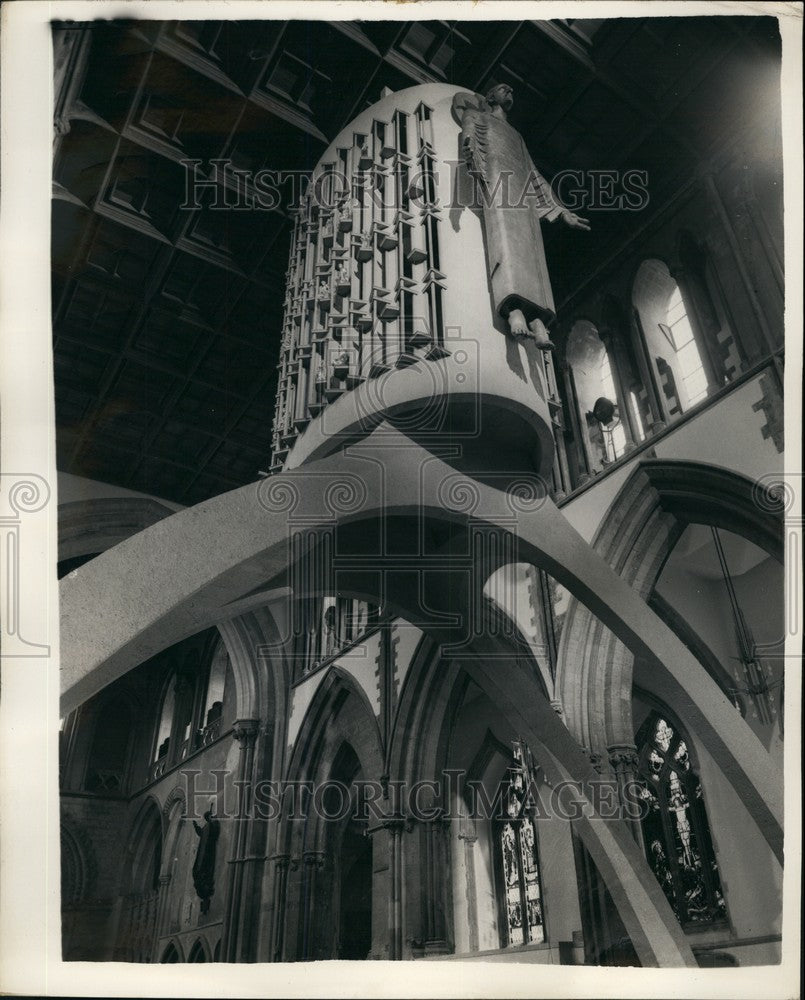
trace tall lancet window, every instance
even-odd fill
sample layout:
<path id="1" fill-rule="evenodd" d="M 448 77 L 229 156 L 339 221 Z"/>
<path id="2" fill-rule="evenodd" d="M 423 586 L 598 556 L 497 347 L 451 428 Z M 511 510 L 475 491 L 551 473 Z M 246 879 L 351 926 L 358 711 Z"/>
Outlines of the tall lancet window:
<path id="1" fill-rule="evenodd" d="M 648 861 L 683 928 L 726 920 L 726 908 L 706 814 L 701 783 L 693 770 L 686 742 L 666 719 L 653 712 L 638 735 L 640 771 L 645 783 L 645 802 L 648 810 L 643 820 L 643 831 Z"/>
<path id="2" fill-rule="evenodd" d="M 514 745 L 514 761 L 509 769 L 503 794 L 506 817 L 499 822 L 497 831 L 498 863 L 502 888 L 502 913 L 503 945 L 507 947 L 545 941 L 545 925 L 536 830 L 532 814 L 533 794 L 533 762 L 530 751 L 526 745 L 517 740 Z"/>
<path id="3" fill-rule="evenodd" d="M 613 461 L 622 456 L 626 449 L 626 439 L 624 426 L 620 418 L 616 418 L 607 425 L 602 427 L 608 460 Z M 604 397 L 616 404 L 618 399 L 611 365 L 608 352 L 605 348 L 602 356 L 600 372 L 602 393 Z"/>
<path id="4" fill-rule="evenodd" d="M 688 397 L 688 405 L 694 405 L 707 396 L 707 379 L 702 360 L 694 334 L 678 285 L 670 295 L 667 310 L 667 322 L 671 335 L 686 392 Z"/>

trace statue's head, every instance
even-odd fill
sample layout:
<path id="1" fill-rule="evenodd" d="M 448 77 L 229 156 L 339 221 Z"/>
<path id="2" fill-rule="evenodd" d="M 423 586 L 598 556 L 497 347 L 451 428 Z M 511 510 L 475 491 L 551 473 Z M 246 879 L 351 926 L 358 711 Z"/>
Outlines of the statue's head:
<path id="1" fill-rule="evenodd" d="M 511 87 L 507 84 L 498 84 L 487 92 L 485 98 L 488 104 L 492 106 L 499 105 L 506 111 L 510 110 L 513 105 L 513 92 Z"/>

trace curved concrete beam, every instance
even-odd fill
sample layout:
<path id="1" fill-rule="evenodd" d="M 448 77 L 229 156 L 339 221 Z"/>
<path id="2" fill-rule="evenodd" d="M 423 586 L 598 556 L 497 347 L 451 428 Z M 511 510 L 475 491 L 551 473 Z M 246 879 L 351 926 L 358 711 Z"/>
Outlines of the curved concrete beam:
<path id="1" fill-rule="evenodd" d="M 387 590 L 423 585 L 427 573 L 446 584 L 457 566 L 440 552 L 420 554 L 407 574 L 395 569 L 383 547 L 384 531 L 397 518 L 414 519 L 425 535 L 428 525 L 440 524 L 471 533 L 495 531 L 512 538 L 517 558 L 543 567 L 585 604 L 636 654 L 653 663 L 664 696 L 707 743 L 708 749 L 743 799 L 777 857 L 782 860 L 782 780 L 766 750 L 680 640 L 594 551 L 541 492 L 537 480 L 505 492 L 462 475 L 403 437 L 385 433 L 379 446 L 371 439 L 345 454 L 242 488 L 171 516 L 96 558 L 61 583 L 63 712 L 69 711 L 116 678 L 170 644 L 221 619 L 223 606 L 283 575 L 287 566 L 324 534 L 330 534 L 338 558 L 335 533 L 350 525 L 360 528 L 359 537 L 378 540 L 363 563 L 384 576 Z M 509 557 L 511 547 L 491 547 L 479 574 L 471 555 L 463 575 L 482 581 Z M 456 640 L 469 635 L 459 613 Z"/>
<path id="2" fill-rule="evenodd" d="M 174 509 L 149 498 L 141 497 L 109 497 L 67 502 L 58 506 L 58 562 L 65 560 L 98 553 L 110 548 L 154 523 L 174 513 Z"/>

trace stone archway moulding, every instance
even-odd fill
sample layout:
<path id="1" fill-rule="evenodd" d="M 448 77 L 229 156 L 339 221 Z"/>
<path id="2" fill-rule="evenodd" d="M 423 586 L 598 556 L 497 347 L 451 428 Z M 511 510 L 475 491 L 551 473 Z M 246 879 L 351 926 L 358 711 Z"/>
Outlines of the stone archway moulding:
<path id="1" fill-rule="evenodd" d="M 689 522 L 711 525 L 742 535 L 778 561 L 783 562 L 783 531 L 782 506 L 767 487 L 729 470 L 697 462 L 648 459 L 638 465 L 617 494 L 590 545 L 644 600 L 648 598 L 671 551 Z M 571 600 L 565 621 L 557 666 L 557 690 L 561 698 L 568 726 L 582 745 L 597 752 L 632 743 L 631 698 L 634 657 L 615 631 L 606 629 L 601 619 L 579 600 Z M 703 666 L 692 689 L 710 679 Z M 686 716 L 682 720 L 691 731 L 697 731 Z M 664 700 L 676 705 L 671 695 Z"/>

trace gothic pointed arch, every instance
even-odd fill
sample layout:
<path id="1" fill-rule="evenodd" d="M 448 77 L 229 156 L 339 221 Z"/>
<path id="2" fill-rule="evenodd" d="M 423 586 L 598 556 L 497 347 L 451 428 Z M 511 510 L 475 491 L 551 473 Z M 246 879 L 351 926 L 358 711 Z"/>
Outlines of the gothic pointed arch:
<path id="1" fill-rule="evenodd" d="M 151 962 L 157 916 L 163 849 L 162 811 L 154 798 L 149 794 L 143 800 L 134 818 L 121 859 L 121 905 L 115 945 L 115 957 L 121 961 Z"/>
<path id="2" fill-rule="evenodd" d="M 700 523 L 726 529 L 751 541 L 777 561 L 782 562 L 783 535 L 782 504 L 759 485 L 737 473 L 704 463 L 645 459 L 638 464 L 613 501 L 591 544 L 625 582 L 647 599 L 670 554 L 688 523 Z M 583 746 L 596 750 L 631 742 L 630 698 L 633 658 L 587 607 L 573 599 L 567 613 L 559 655 L 557 685 L 568 724 Z M 716 684 L 724 680 L 715 675 Z"/>
<path id="3" fill-rule="evenodd" d="M 327 675 L 321 683 L 307 709 L 295 740 L 293 750 L 289 758 L 286 773 L 289 779 L 301 779 L 313 773 L 319 765 L 322 741 L 326 727 L 336 717 L 348 698 L 355 698 L 365 722 L 367 745 L 374 755 L 382 759 L 382 739 L 374 710 L 365 691 L 350 673 L 342 667 L 335 664 L 327 670 Z"/>
<path id="4" fill-rule="evenodd" d="M 160 964 L 184 963 L 185 959 L 180 939 L 173 938 L 168 943 L 163 950 L 159 960 Z"/>
<path id="5" fill-rule="evenodd" d="M 200 935 L 194 942 L 191 947 L 187 959 L 188 963 L 208 963 L 213 961 L 212 954 L 206 939 L 205 935 Z"/>
<path id="6" fill-rule="evenodd" d="M 78 827 L 74 827 L 70 820 L 63 820 L 60 827 L 61 847 L 61 897 L 62 907 L 70 907 L 79 905 L 94 893 L 96 887 L 97 871 L 97 861 L 91 839 Z"/>
<path id="7" fill-rule="evenodd" d="M 355 937 L 341 918 L 341 907 L 355 908 L 355 918 L 363 927 L 366 906 L 379 905 L 383 879 L 376 880 L 365 850 L 358 850 L 368 830 L 368 823 L 357 815 L 358 778 L 379 784 L 383 766 L 383 747 L 374 711 L 363 689 L 347 671 L 334 665 L 318 689 L 307 709 L 289 761 L 286 777 L 293 787 L 307 786 L 312 793 L 297 816 L 283 814 L 277 829 L 277 850 L 280 857 L 299 857 L 302 863 L 288 873 L 287 889 L 276 901 L 273 930 L 274 949 L 287 959 L 357 957 L 356 950 L 364 949 L 363 959 L 371 946 L 363 933 Z M 360 881 L 360 892 L 351 894 L 345 878 L 355 865 L 354 878 Z M 329 913 L 328 920 L 321 920 L 321 913 Z M 313 922 L 313 911 L 320 916 Z"/>

